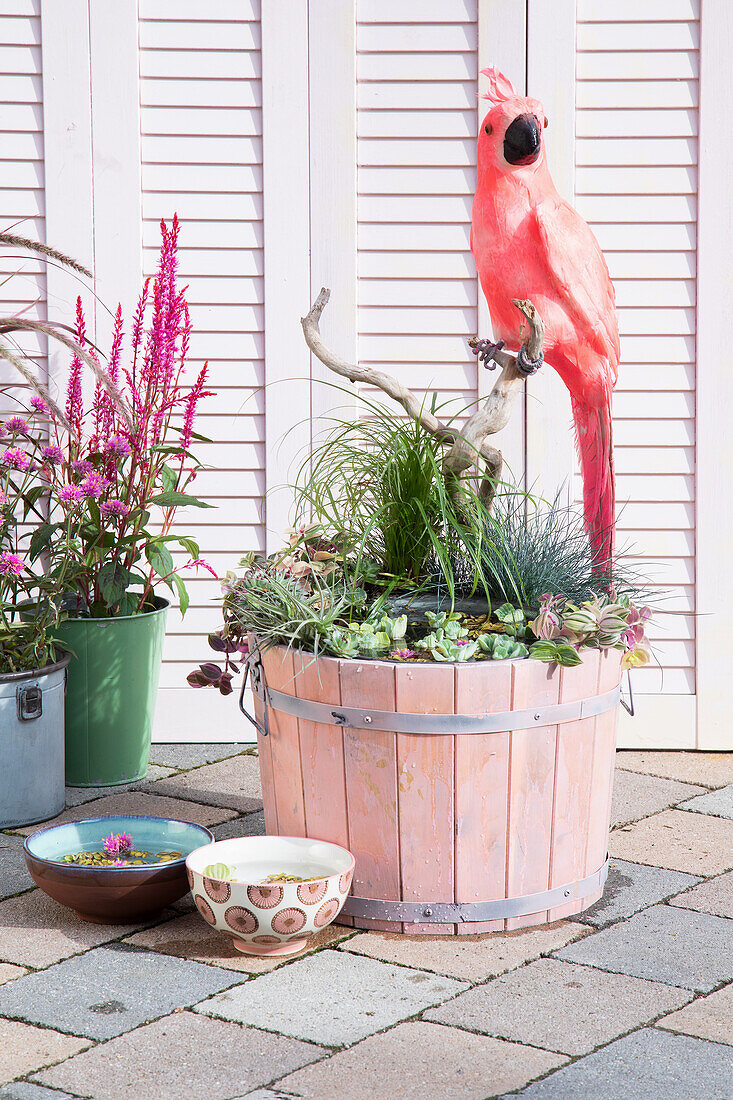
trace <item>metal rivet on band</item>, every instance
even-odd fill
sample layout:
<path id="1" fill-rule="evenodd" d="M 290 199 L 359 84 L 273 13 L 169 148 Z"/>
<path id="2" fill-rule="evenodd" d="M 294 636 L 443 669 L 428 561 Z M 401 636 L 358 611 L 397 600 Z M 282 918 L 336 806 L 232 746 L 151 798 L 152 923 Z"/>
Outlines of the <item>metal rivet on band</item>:
<path id="1" fill-rule="evenodd" d="M 424 910 L 423 914 L 426 918 L 432 916 L 433 910 L 429 907 Z"/>
<path id="2" fill-rule="evenodd" d="M 534 716 L 534 720 L 536 721 L 540 721 L 541 719 L 541 714 L 539 713 L 535 713 Z"/>
<path id="3" fill-rule="evenodd" d="M 372 720 L 371 716 L 367 715 L 365 715 L 363 721 L 364 719 L 365 724 L 371 724 Z"/>

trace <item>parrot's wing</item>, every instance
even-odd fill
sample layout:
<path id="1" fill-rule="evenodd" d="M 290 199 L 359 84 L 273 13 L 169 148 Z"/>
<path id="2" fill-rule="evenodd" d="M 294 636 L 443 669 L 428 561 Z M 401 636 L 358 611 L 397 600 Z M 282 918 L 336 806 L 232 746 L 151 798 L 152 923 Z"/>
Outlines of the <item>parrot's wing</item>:
<path id="1" fill-rule="evenodd" d="M 615 384 L 620 354 L 620 347 L 615 306 L 615 293 L 603 254 L 593 233 L 579 214 L 568 204 L 554 196 L 533 208 L 540 250 L 546 260 L 547 272 L 556 299 L 580 331 L 585 333 L 587 338 L 598 344 L 598 353 L 608 361 L 611 370 L 611 387 Z"/>

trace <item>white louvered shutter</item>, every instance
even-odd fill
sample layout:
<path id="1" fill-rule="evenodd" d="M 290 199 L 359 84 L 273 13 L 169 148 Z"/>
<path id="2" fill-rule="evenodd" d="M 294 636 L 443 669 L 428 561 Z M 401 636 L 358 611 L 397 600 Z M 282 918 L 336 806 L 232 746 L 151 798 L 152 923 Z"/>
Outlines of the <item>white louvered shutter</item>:
<path id="1" fill-rule="evenodd" d="M 699 3 L 695 0 L 648 0 L 644 3 L 579 0 L 577 34 L 576 135 L 576 206 L 593 228 L 605 254 L 616 289 L 621 339 L 621 363 L 614 405 L 618 543 L 631 567 L 651 580 L 661 609 L 651 630 L 660 667 L 653 665 L 632 675 L 637 692 L 655 699 L 642 701 L 640 718 L 623 726 L 623 737 L 631 743 L 656 714 L 668 723 L 669 744 L 694 744 L 695 642 L 695 349 Z"/>

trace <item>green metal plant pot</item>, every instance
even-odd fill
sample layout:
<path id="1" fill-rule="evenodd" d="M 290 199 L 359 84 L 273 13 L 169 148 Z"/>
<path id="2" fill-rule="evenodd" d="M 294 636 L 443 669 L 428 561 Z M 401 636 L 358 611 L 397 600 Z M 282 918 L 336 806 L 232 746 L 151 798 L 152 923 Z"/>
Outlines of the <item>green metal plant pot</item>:
<path id="1" fill-rule="evenodd" d="M 65 767 L 67 786 L 110 786 L 131 782 L 144 776 L 147 769 L 166 621 L 169 601 L 155 596 L 156 610 L 138 615 L 101 619 L 80 618 L 63 621 L 58 630 L 58 638 L 72 654 L 68 675 L 65 711 L 66 727 Z"/>

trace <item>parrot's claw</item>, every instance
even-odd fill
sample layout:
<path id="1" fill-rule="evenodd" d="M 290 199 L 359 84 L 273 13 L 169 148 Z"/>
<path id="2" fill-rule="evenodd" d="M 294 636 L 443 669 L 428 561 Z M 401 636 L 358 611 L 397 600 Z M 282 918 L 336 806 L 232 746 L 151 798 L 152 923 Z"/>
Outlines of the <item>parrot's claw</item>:
<path id="1" fill-rule="evenodd" d="M 487 339 L 481 339 L 471 345 L 471 350 L 485 366 L 490 370 L 495 369 L 496 365 L 494 357 L 497 352 L 503 349 L 505 343 L 502 339 L 495 343 Z"/>
<path id="2" fill-rule="evenodd" d="M 522 374 L 528 377 L 537 372 L 543 364 L 544 357 L 541 351 L 536 361 L 528 360 L 524 345 L 522 345 L 517 355 L 517 368 Z"/>

